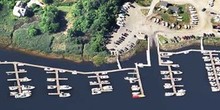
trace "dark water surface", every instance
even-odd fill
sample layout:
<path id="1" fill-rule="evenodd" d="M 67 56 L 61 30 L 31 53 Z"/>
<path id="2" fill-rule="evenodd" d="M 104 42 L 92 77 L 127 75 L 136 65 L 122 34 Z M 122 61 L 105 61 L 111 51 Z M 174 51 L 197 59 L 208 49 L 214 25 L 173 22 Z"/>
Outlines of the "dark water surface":
<path id="1" fill-rule="evenodd" d="M 37 87 L 32 91 L 33 93 L 32 97 L 25 99 L 15 99 L 9 96 L 8 86 L 14 84 L 12 83 L 6 82 L 7 78 L 11 78 L 14 76 L 8 76 L 5 72 L 13 69 L 12 66 L 7 65 L 0 65 L 0 103 L 1 107 L 0 110 L 209 110 L 214 109 L 218 110 L 219 105 L 220 101 L 220 93 L 212 93 L 208 81 L 207 75 L 201 53 L 194 52 L 187 55 L 177 55 L 172 57 L 172 60 L 176 63 L 180 64 L 180 70 L 184 72 L 180 77 L 184 78 L 180 83 L 185 85 L 184 89 L 188 90 L 184 97 L 164 97 L 164 91 L 163 86 L 164 82 L 161 80 L 162 76 L 160 73 L 160 67 L 158 66 L 158 62 L 156 50 L 152 50 L 151 54 L 152 68 L 145 68 L 140 70 L 142 81 L 146 95 L 146 98 L 138 99 L 132 99 L 131 97 L 130 84 L 123 79 L 127 73 L 125 72 L 114 73 L 110 74 L 110 82 L 112 83 L 114 90 L 112 93 L 106 93 L 96 96 L 92 96 L 90 91 L 89 80 L 86 75 L 80 75 L 62 74 L 61 77 L 68 77 L 70 80 L 60 83 L 64 84 L 68 84 L 74 88 L 69 92 L 73 95 L 69 98 L 60 98 L 56 96 L 48 96 L 47 93 L 49 92 L 46 88 L 48 83 L 46 82 L 46 78 L 51 76 L 47 74 L 41 69 L 29 67 L 25 67 L 29 73 L 21 75 L 26 77 L 32 78 L 32 82 L 29 82 L 25 84 L 35 85 L 33 86 Z M 85 71 L 97 70 L 112 69 L 117 68 L 117 64 L 112 64 L 104 65 L 100 67 L 95 67 L 90 63 L 83 63 L 79 64 L 64 60 L 59 60 L 47 59 L 23 54 L 18 52 L 0 49 L 0 61 L 18 61 L 23 62 L 70 69 Z M 134 67 L 134 62 L 146 62 L 145 52 L 144 52 L 137 55 L 129 60 L 122 63 L 122 67 Z"/>

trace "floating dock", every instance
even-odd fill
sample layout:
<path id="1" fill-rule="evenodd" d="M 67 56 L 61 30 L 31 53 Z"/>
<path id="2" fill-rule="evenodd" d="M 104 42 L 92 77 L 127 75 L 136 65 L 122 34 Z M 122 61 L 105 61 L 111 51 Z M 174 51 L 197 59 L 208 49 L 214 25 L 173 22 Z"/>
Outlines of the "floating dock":
<path id="1" fill-rule="evenodd" d="M 91 79 L 91 78 L 95 79 L 93 78 L 97 79 L 95 81 L 91 81 L 88 83 L 92 86 L 94 86 L 91 90 L 92 95 L 96 95 L 100 94 L 104 92 L 112 92 L 113 90 L 113 89 L 112 85 L 110 85 L 111 83 L 109 81 L 109 77 L 106 72 L 102 72 L 104 73 L 94 73 L 94 75 L 90 76 L 87 77 Z"/>
<path id="2" fill-rule="evenodd" d="M 175 65 L 173 64 L 168 64 L 167 67 L 168 67 L 168 71 L 161 71 L 161 74 L 164 75 L 164 79 L 163 77 L 162 80 L 170 81 L 170 83 L 165 83 L 164 85 L 164 89 L 172 89 L 172 92 L 165 92 L 165 96 L 175 96 L 173 95 L 178 96 L 184 96 L 186 91 L 187 90 L 181 89 L 178 90 L 177 88 L 182 88 L 185 86 L 183 85 L 178 85 L 174 82 L 180 81 L 183 79 L 181 78 L 176 78 L 175 79 L 174 74 L 182 74 L 182 72 L 180 71 L 174 71 L 173 72 L 172 67 L 177 67 L 172 65 Z"/>
<path id="3" fill-rule="evenodd" d="M 186 92 L 186 90 L 182 89 L 184 87 L 184 85 L 178 85 L 176 84 L 177 80 L 178 82 L 182 80 L 182 78 L 175 78 L 174 75 L 182 74 L 182 72 L 178 70 L 173 71 L 172 68 L 172 67 L 177 68 L 181 67 L 178 65 L 180 64 L 174 64 L 173 61 L 169 60 L 168 59 L 175 53 L 165 52 L 160 52 L 159 47 L 158 50 L 158 57 L 159 65 L 162 66 L 166 67 L 169 69 L 165 71 L 161 71 L 161 75 L 165 76 L 162 79 L 162 80 L 169 81 L 169 83 L 165 83 L 164 85 L 164 89 L 172 89 L 172 92 L 165 92 L 165 96 L 184 96 Z M 179 89 L 180 87 L 181 89 Z"/>
<path id="4" fill-rule="evenodd" d="M 211 52 L 207 52 L 203 53 L 204 57 L 203 55 L 203 59 L 205 63 L 206 69 L 208 74 L 209 84 L 210 82 L 212 92 L 219 92 L 220 90 L 220 81 L 219 83 L 220 77 L 220 61 L 218 55 L 219 54 L 216 54 L 210 51 Z"/>
<path id="5" fill-rule="evenodd" d="M 18 69 L 18 64 L 16 63 L 12 63 L 14 68 L 14 71 L 7 71 L 6 73 L 9 75 L 13 75 L 13 74 L 15 75 L 15 79 L 7 79 L 7 81 L 15 81 L 17 85 L 9 86 L 10 94 L 10 96 L 12 96 L 16 98 L 26 98 L 31 96 L 32 95 L 30 90 L 36 88 L 33 86 L 28 85 L 26 86 L 21 84 L 21 82 L 28 82 L 32 80 L 26 77 L 22 78 L 19 77 L 20 72 L 21 73 L 26 73 L 28 72 L 24 69 Z"/>
<path id="6" fill-rule="evenodd" d="M 132 76 L 126 77 L 123 79 L 130 81 L 128 82 L 132 85 L 131 88 L 132 94 L 132 98 L 141 98 L 145 97 L 144 89 L 143 88 L 141 79 L 139 71 L 139 64 L 137 63 L 135 63 L 135 70 L 134 72 L 130 72 L 127 74 Z"/>
<path id="7" fill-rule="evenodd" d="M 55 74 L 55 78 L 47 78 L 47 81 L 50 82 L 54 82 L 57 84 L 55 85 L 48 85 L 48 87 L 46 88 L 51 89 L 56 89 L 56 92 L 54 93 L 48 93 L 48 95 L 58 95 L 60 97 L 69 97 L 72 95 L 70 93 L 66 93 L 61 91 L 62 90 L 69 90 L 73 88 L 67 85 L 60 85 L 60 80 L 68 80 L 68 78 L 60 78 L 59 76 L 59 72 L 61 71 L 54 69 L 56 70 L 46 70 L 46 73 L 53 74 Z"/>

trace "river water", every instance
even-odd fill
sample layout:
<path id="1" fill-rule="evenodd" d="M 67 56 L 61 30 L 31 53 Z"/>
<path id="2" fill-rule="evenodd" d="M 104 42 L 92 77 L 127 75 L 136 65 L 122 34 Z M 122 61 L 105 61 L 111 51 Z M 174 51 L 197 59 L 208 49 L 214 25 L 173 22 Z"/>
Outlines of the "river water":
<path id="1" fill-rule="evenodd" d="M 45 79 L 52 76 L 47 74 L 41 69 L 29 67 L 24 67 L 28 72 L 27 74 L 23 74 L 20 76 L 26 76 L 32 79 L 32 81 L 27 83 L 36 87 L 32 92 L 33 93 L 32 97 L 25 99 L 15 99 L 9 96 L 8 86 L 14 84 L 7 82 L 7 78 L 13 78 L 13 76 L 8 76 L 5 72 L 14 69 L 9 65 L 0 65 L 0 100 L 1 110 L 194 110 L 207 110 L 216 109 L 219 107 L 220 97 L 220 93 L 212 93 L 208 81 L 207 75 L 201 53 L 193 52 L 187 55 L 176 55 L 171 58 L 174 62 L 180 64 L 180 70 L 183 71 L 181 84 L 184 84 L 187 94 L 183 97 L 165 97 L 164 94 L 165 90 L 163 88 L 164 83 L 161 79 L 160 71 L 161 67 L 158 66 L 158 62 L 156 50 L 154 48 L 151 52 L 152 67 L 140 69 L 143 86 L 145 91 L 146 97 L 141 99 L 132 99 L 131 96 L 130 85 L 127 81 L 123 80 L 127 73 L 126 72 L 110 73 L 110 82 L 112 83 L 114 90 L 112 93 L 106 93 L 96 96 L 92 96 L 90 91 L 89 80 L 86 75 L 80 75 L 62 74 L 61 77 L 68 77 L 70 80 L 60 83 L 67 84 L 74 88 L 69 92 L 73 95 L 69 98 L 60 98 L 56 96 L 48 96 L 47 93 L 50 92 L 46 89 L 48 84 Z M 14 51 L 0 49 L 0 61 L 17 61 L 36 64 L 55 67 L 77 70 L 84 71 L 111 69 L 117 68 L 117 64 L 109 64 L 98 67 L 93 66 L 91 63 L 83 63 L 79 64 L 64 60 L 59 60 L 49 59 L 28 55 Z M 145 51 L 133 57 L 128 61 L 122 62 L 122 67 L 134 67 L 134 62 L 146 62 Z"/>

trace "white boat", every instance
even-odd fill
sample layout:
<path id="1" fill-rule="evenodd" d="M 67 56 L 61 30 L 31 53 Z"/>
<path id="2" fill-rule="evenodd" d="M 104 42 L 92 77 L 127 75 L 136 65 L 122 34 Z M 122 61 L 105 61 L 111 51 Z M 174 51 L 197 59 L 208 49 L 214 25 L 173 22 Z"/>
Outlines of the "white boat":
<path id="1" fill-rule="evenodd" d="M 44 68 L 45 71 L 51 71 L 55 69 L 49 68 Z"/>
<path id="2" fill-rule="evenodd" d="M 92 95 L 97 95 L 102 93 L 101 89 L 99 88 L 93 88 L 91 89 Z"/>
<path id="3" fill-rule="evenodd" d="M 28 72 L 24 69 L 20 69 L 19 68 L 18 73 L 25 73 Z"/>
<path id="4" fill-rule="evenodd" d="M 137 82 L 138 78 L 134 77 L 124 77 L 124 79 L 129 81 L 129 83 L 132 83 L 130 84 Z"/>
<path id="5" fill-rule="evenodd" d="M 164 78 L 171 78 L 170 75 L 164 75 Z"/>
<path id="6" fill-rule="evenodd" d="M 26 77 L 18 79 L 21 81 L 19 82 L 28 82 L 32 80 L 33 79 L 30 79 Z"/>
<path id="7" fill-rule="evenodd" d="M 68 90 L 72 89 L 72 87 L 68 85 L 61 85 L 60 88 L 60 90 Z"/>
<path id="8" fill-rule="evenodd" d="M 162 76 L 163 75 L 170 73 L 169 72 L 169 71 L 162 71 L 160 72 Z"/>
<path id="9" fill-rule="evenodd" d="M 135 72 L 128 72 L 128 74 L 133 75 L 138 74 Z"/>
<path id="10" fill-rule="evenodd" d="M 173 96 L 175 94 L 172 92 L 165 92 L 165 96 Z"/>
<path id="11" fill-rule="evenodd" d="M 209 59 L 210 61 L 210 57 L 206 56 L 201 57 L 205 60 L 205 59 Z"/>
<path id="12" fill-rule="evenodd" d="M 106 75 L 107 73 L 108 72 L 103 72 L 100 74 Z"/>
<path id="13" fill-rule="evenodd" d="M 181 78 L 173 78 L 175 82 L 176 81 L 181 81 L 183 79 Z"/>
<path id="14" fill-rule="evenodd" d="M 163 85 L 164 89 L 171 89 L 173 87 L 170 83 L 166 83 Z"/>
<path id="15" fill-rule="evenodd" d="M 208 67 L 213 65 L 210 63 L 207 63 L 204 65 Z"/>
<path id="16" fill-rule="evenodd" d="M 72 73 L 73 74 L 77 74 L 77 71 L 74 70 Z"/>
<path id="17" fill-rule="evenodd" d="M 186 90 L 182 89 L 178 90 L 177 91 L 176 96 L 184 96 L 186 92 Z"/>
<path id="18" fill-rule="evenodd" d="M 215 62 L 219 62 L 220 60 L 218 57 L 215 57 L 213 58 Z"/>
<path id="19" fill-rule="evenodd" d="M 212 67 L 205 67 L 207 71 L 212 71 L 213 70 Z"/>
<path id="20" fill-rule="evenodd" d="M 215 87 L 216 85 L 217 87 L 217 83 L 215 82 L 209 82 L 211 86 Z"/>
<path id="21" fill-rule="evenodd" d="M 9 90 L 13 91 L 18 89 L 18 86 L 9 86 Z"/>
<path id="22" fill-rule="evenodd" d="M 132 92 L 132 95 L 139 95 L 141 93 L 139 92 Z"/>
<path id="23" fill-rule="evenodd" d="M 24 66 L 24 64 L 22 63 L 18 63 L 18 66 Z"/>
<path id="24" fill-rule="evenodd" d="M 10 96 L 14 96 L 19 93 L 14 91 L 12 92 L 10 92 Z"/>
<path id="25" fill-rule="evenodd" d="M 47 78 L 47 82 L 55 82 L 57 80 L 54 78 Z"/>
<path id="26" fill-rule="evenodd" d="M 47 89 L 56 89 L 58 87 L 55 85 L 49 85 L 48 84 Z"/>
<path id="27" fill-rule="evenodd" d="M 60 73 L 65 73 L 67 71 L 65 70 L 59 70 Z"/>
<path id="28" fill-rule="evenodd" d="M 215 77 L 212 77 L 210 76 L 208 77 L 209 81 L 215 81 L 216 80 Z"/>
<path id="29" fill-rule="evenodd" d="M 26 98 L 31 96 L 31 92 L 29 91 L 24 91 L 21 93 L 19 93 L 15 95 L 15 98 Z"/>
<path id="30" fill-rule="evenodd" d="M 138 63 L 137 66 L 141 68 L 145 67 L 144 66 L 144 64 L 142 63 Z"/>
<path id="31" fill-rule="evenodd" d="M 102 88 L 103 90 L 101 91 L 105 92 L 109 92 L 113 91 L 113 87 L 109 85 L 107 86 L 103 86 Z"/>
<path id="32" fill-rule="evenodd" d="M 180 67 L 179 64 L 173 64 L 170 66 L 175 67 L 177 68 Z"/>
<path id="33" fill-rule="evenodd" d="M 100 79 L 108 79 L 110 77 L 107 75 L 102 75 L 101 74 Z"/>
<path id="34" fill-rule="evenodd" d="M 220 91 L 220 89 L 217 87 L 211 87 L 212 92 L 216 92 Z"/>
<path id="35" fill-rule="evenodd" d="M 101 84 L 109 84 L 111 83 L 107 80 L 103 80 L 102 82 L 101 80 Z"/>
<path id="36" fill-rule="evenodd" d="M 23 90 L 31 90 L 35 88 L 34 86 L 26 85 L 22 85 L 21 88 Z"/>
<path id="37" fill-rule="evenodd" d="M 59 95 L 59 97 L 65 98 L 66 97 L 70 97 L 71 95 L 72 94 L 68 93 L 61 92 Z"/>
<path id="38" fill-rule="evenodd" d="M 168 64 L 172 64 L 173 62 L 174 61 L 167 60 L 166 61 L 162 61 L 161 63 Z"/>
<path id="39" fill-rule="evenodd" d="M 100 84 L 96 81 L 90 81 L 89 84 L 92 85 L 98 85 Z"/>
<path id="40" fill-rule="evenodd" d="M 212 72 L 208 72 L 208 76 L 214 76 L 214 73 Z"/>
<path id="41" fill-rule="evenodd" d="M 137 85 L 132 85 L 131 88 L 132 91 L 139 91 L 140 89 L 141 88 Z"/>
<path id="42" fill-rule="evenodd" d="M 125 80 L 137 80 L 139 78 L 133 77 L 124 77 Z"/>
<path id="43" fill-rule="evenodd" d="M 217 65 L 220 65 L 220 61 L 218 61 L 214 63 Z"/>
<path id="44" fill-rule="evenodd" d="M 184 72 L 178 71 L 172 71 L 174 75 L 175 74 L 182 74 Z"/>
<path id="45" fill-rule="evenodd" d="M 216 68 L 217 73 L 218 72 L 220 71 L 220 67 L 218 65 Z"/>

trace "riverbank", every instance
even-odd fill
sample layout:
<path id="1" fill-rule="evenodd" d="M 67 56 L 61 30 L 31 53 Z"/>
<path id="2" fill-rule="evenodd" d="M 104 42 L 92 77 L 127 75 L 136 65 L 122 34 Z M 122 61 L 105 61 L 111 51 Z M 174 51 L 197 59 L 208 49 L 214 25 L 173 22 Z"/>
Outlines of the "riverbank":
<path id="1" fill-rule="evenodd" d="M 164 44 L 160 43 L 160 49 L 166 51 L 172 51 L 181 49 L 186 47 L 195 46 L 200 46 L 201 42 L 200 39 L 195 39 L 197 40 L 182 41 L 178 43 L 168 43 Z M 202 45 L 211 46 L 220 46 L 220 38 L 216 37 L 218 38 L 208 38 L 204 39 L 204 44 Z"/>
<path id="2" fill-rule="evenodd" d="M 67 54 L 61 54 L 51 53 L 47 53 L 40 51 L 27 49 L 21 48 L 19 48 L 15 46 L 9 45 L 10 46 L 5 45 L 1 45 L 0 48 L 9 50 L 14 51 L 15 51 L 27 54 L 40 57 L 51 59 L 63 59 L 74 62 L 74 63 L 91 62 L 95 65 L 97 66 L 101 66 L 102 64 L 106 64 L 115 63 L 116 61 L 116 57 L 110 55 L 106 56 L 101 56 L 91 57 L 86 55 L 82 56 L 84 55 Z M 120 60 L 123 61 L 127 60 L 133 56 L 137 55 L 136 54 L 141 52 L 147 49 L 147 41 L 141 40 L 143 41 L 138 41 L 136 46 L 133 49 L 121 56 L 120 55 Z M 100 59 L 101 61 L 96 61 Z"/>
<path id="3" fill-rule="evenodd" d="M 47 53 L 35 50 L 24 49 L 16 47 L 11 45 L 7 46 L 8 45 L 1 45 L 1 48 L 4 49 L 15 51 L 35 56 L 37 56 L 50 59 L 63 59 L 77 63 L 88 62 L 93 62 L 94 65 L 99 66 L 105 64 L 115 63 L 116 61 L 116 57 L 114 56 L 109 55 L 107 56 L 99 56 L 95 57 L 95 58 L 84 55 L 66 54 Z M 160 44 L 160 49 L 166 51 L 172 51 L 187 47 L 192 46 L 200 46 L 200 40 L 190 40 L 192 41 L 187 41 L 176 43 L 174 43 Z M 139 42 L 138 40 L 136 47 L 131 50 L 123 55 L 120 56 L 120 60 L 123 61 L 129 60 L 130 58 L 134 56 L 138 53 L 145 51 L 148 48 L 147 45 L 148 42 L 144 40 L 140 40 Z M 204 45 L 211 46 L 220 46 L 220 42 L 217 41 L 220 39 L 215 40 L 211 39 L 205 39 L 204 41 Z M 100 60 L 99 59 L 103 61 L 97 61 L 95 60 Z M 97 58 L 98 57 L 100 58 Z"/>

